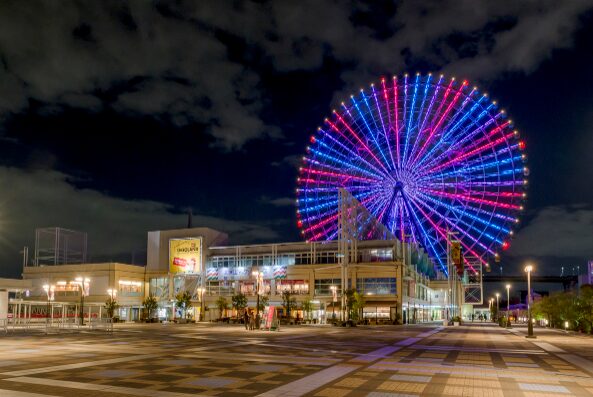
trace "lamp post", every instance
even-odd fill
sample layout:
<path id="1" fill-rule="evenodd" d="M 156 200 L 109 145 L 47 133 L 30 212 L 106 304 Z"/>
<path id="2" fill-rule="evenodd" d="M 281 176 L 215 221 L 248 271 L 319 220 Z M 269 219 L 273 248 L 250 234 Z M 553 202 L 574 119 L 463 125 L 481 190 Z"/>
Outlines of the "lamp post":
<path id="1" fill-rule="evenodd" d="M 496 319 L 498 322 L 499 314 L 499 301 L 500 293 L 496 292 Z"/>
<path id="2" fill-rule="evenodd" d="M 510 306 L 510 291 L 511 285 L 509 284 L 506 285 L 507 295 L 507 328 L 510 328 Z"/>
<path id="3" fill-rule="evenodd" d="M 117 294 L 117 290 L 114 288 L 109 288 L 108 290 L 107 288 L 107 293 L 109 296 L 109 302 L 110 306 L 108 308 L 108 317 L 110 314 L 110 321 L 113 321 L 115 314 L 114 312 L 116 307 L 114 302 L 116 298 Z"/>
<path id="4" fill-rule="evenodd" d="M 332 292 L 332 320 L 335 320 L 335 302 L 337 302 L 337 288 L 335 285 L 331 285 L 330 288 L 330 289 Z"/>
<path id="5" fill-rule="evenodd" d="M 252 274 L 255 277 L 256 281 L 255 281 L 257 301 L 256 306 L 256 316 L 255 321 L 256 325 L 256 329 L 259 329 L 259 316 L 260 296 L 260 277 L 264 277 L 262 273 L 258 271 L 253 271 Z"/>
<path id="6" fill-rule="evenodd" d="M 84 325 L 84 297 L 89 294 L 87 293 L 90 288 L 90 280 L 89 278 L 77 277 L 75 280 L 74 284 L 78 285 L 81 294 L 80 317 L 80 325 Z"/>
<path id="7" fill-rule="evenodd" d="M 533 333 L 533 328 L 531 312 L 531 292 L 530 279 L 530 275 L 533 270 L 533 266 L 531 265 L 527 265 L 524 270 L 527 274 L 528 288 L 527 300 L 528 312 L 528 333 L 527 338 L 535 338 L 534 334 Z"/>
<path id="8" fill-rule="evenodd" d="M 205 288 L 203 287 L 198 287 L 197 290 L 199 296 L 200 304 L 200 312 L 199 321 L 203 321 L 204 315 L 204 302 L 203 297 L 205 292 Z"/>
<path id="9" fill-rule="evenodd" d="M 50 313 L 50 302 L 54 300 L 54 297 L 55 285 L 54 285 L 47 284 L 43 285 L 43 288 L 46 293 L 47 297 L 47 305 L 46 312 L 47 310 L 46 317 L 46 323 L 49 323 Z M 53 321 L 53 317 L 52 315 L 52 319 Z"/>

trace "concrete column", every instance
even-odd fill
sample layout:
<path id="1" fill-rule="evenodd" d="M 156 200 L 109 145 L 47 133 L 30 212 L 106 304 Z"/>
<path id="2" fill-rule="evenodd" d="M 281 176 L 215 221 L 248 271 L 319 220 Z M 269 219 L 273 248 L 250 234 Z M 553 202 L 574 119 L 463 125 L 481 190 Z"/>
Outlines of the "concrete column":
<path id="1" fill-rule="evenodd" d="M 8 295 L 8 291 L 4 290 L 0 290 L 0 319 L 7 319 L 8 309 L 8 301 L 9 303 Z"/>

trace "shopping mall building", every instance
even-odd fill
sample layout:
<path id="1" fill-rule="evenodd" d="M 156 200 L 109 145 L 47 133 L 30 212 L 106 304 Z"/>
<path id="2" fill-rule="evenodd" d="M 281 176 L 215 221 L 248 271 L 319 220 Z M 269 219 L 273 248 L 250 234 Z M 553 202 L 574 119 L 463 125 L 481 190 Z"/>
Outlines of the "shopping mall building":
<path id="1" fill-rule="evenodd" d="M 227 234 L 208 228 L 189 228 L 148 232 L 147 247 L 147 266 L 140 266 L 118 263 L 101 263 L 25 265 L 22 277 L 29 282 L 29 289 L 18 291 L 10 301 L 9 311 L 14 317 L 27 318 L 44 317 L 49 310 L 53 318 L 76 317 L 80 314 L 81 295 L 84 295 L 83 311 L 85 317 L 106 317 L 105 302 L 112 295 L 119 305 L 116 315 L 122 320 L 135 321 L 143 319 L 142 302 L 149 295 L 155 296 L 159 303 L 158 316 L 162 321 L 178 318 L 183 315 L 175 306 L 175 295 L 186 290 L 193 296 L 189 317 L 195 320 L 201 318 L 207 321 L 237 314 L 231 307 L 231 296 L 241 293 L 247 295 L 249 308 L 255 308 L 257 296 L 266 296 L 269 304 L 283 310 L 282 292 L 287 291 L 297 300 L 297 308 L 304 300 L 311 300 L 313 311 L 305 314 L 300 308 L 291 312 L 292 317 L 309 317 L 320 323 L 341 314 L 341 287 L 354 288 L 365 297 L 363 316 L 370 321 L 411 323 L 437 320 L 446 316 L 447 298 L 447 281 L 431 280 L 417 269 L 431 262 L 421 248 L 395 240 L 359 241 L 349 255 L 349 262 L 344 273 L 343 258 L 337 242 L 317 243 L 303 242 L 229 246 Z M 222 295 L 229 302 L 229 309 L 220 314 L 216 302 Z"/>

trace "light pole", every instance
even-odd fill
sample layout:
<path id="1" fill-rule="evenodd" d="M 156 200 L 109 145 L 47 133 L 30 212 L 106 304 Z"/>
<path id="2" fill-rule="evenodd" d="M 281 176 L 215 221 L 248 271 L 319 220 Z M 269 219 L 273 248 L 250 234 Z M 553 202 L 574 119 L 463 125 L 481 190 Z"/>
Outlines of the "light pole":
<path id="1" fill-rule="evenodd" d="M 510 291 L 511 285 L 509 284 L 506 285 L 507 295 L 507 328 L 510 328 Z"/>
<path id="2" fill-rule="evenodd" d="M 492 298 L 490 298 L 489 301 L 490 318 L 491 321 L 492 319 L 493 305 L 494 299 Z"/>
<path id="3" fill-rule="evenodd" d="M 54 297 L 55 285 L 45 284 L 47 285 L 43 285 L 43 288 L 46 293 L 47 297 L 47 305 L 46 312 L 47 310 L 46 317 L 46 323 L 49 323 L 50 313 L 50 302 L 54 300 Z M 52 315 L 52 319 L 53 321 L 53 317 Z"/>
<path id="4" fill-rule="evenodd" d="M 530 279 L 530 275 L 533 270 L 533 266 L 531 265 L 527 265 L 524 270 L 527 272 L 528 288 L 527 300 L 528 312 L 528 333 L 527 338 L 536 338 L 533 334 L 533 328 L 531 312 L 531 292 Z"/>
<path id="5" fill-rule="evenodd" d="M 203 297 L 205 292 L 205 288 L 203 287 L 198 287 L 197 289 L 200 301 L 200 312 L 199 321 L 203 321 L 204 315 L 204 302 Z"/>
<path id="6" fill-rule="evenodd" d="M 255 321 L 256 325 L 256 329 L 259 329 L 259 316 L 260 296 L 260 278 L 264 276 L 261 272 L 257 271 L 253 271 L 252 274 L 255 277 L 256 281 L 256 294 L 257 298 L 256 309 L 256 316 Z"/>
<path id="7" fill-rule="evenodd" d="M 500 293 L 497 292 L 495 293 L 496 297 L 496 319 L 498 322 L 499 314 L 499 301 Z"/>
<path id="8" fill-rule="evenodd" d="M 114 312 L 116 307 L 114 302 L 117 295 L 117 290 L 113 288 L 109 288 L 108 290 L 107 288 L 107 294 L 109 295 L 110 299 L 109 301 L 110 305 L 108 308 L 108 317 L 110 313 L 110 318 L 112 322 L 114 317 Z"/>
<path id="9" fill-rule="evenodd" d="M 332 292 L 332 320 L 335 320 L 335 302 L 337 302 L 337 288 L 335 285 L 331 285 L 330 288 L 330 289 Z"/>
<path id="10" fill-rule="evenodd" d="M 90 281 L 92 281 L 88 278 L 78 277 L 75 280 L 74 284 L 78 285 L 81 294 L 80 317 L 80 325 L 84 325 L 84 297 L 89 294 L 88 293 L 90 289 Z"/>

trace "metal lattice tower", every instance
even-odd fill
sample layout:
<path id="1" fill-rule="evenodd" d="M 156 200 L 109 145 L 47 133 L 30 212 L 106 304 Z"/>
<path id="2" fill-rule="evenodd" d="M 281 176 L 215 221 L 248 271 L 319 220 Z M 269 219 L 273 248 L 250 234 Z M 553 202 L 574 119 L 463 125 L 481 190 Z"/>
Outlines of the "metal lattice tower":
<path id="1" fill-rule="evenodd" d="M 37 228 L 35 231 L 35 243 L 34 266 L 49 266 L 63 264 L 74 264 L 85 263 L 87 260 L 87 233 L 58 227 L 51 227 L 47 228 Z"/>

